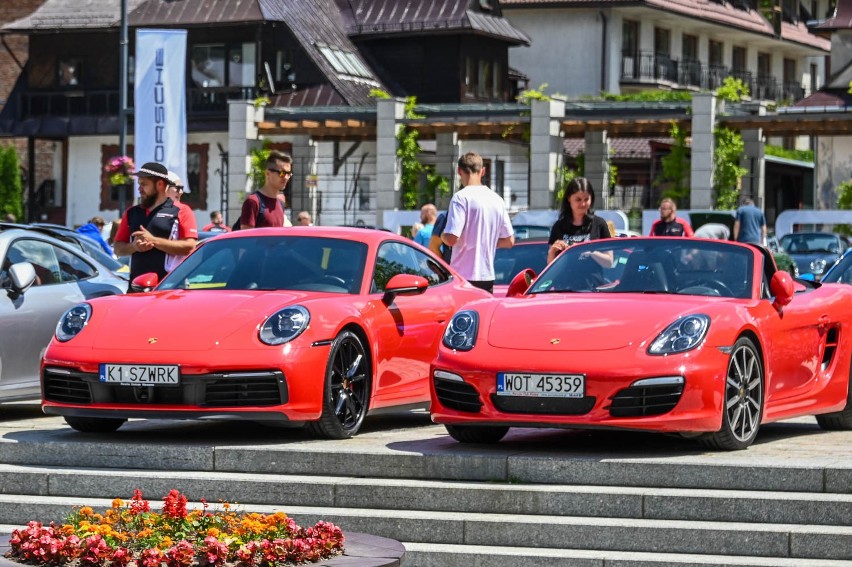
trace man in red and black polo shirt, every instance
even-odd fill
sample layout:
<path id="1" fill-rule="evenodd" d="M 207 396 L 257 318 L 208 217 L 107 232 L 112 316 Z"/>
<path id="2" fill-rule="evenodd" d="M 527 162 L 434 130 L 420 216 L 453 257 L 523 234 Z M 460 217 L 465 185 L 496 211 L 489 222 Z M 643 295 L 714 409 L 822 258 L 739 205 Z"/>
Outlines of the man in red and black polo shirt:
<path id="1" fill-rule="evenodd" d="M 676 206 L 673 200 L 669 198 L 666 198 L 661 201 L 660 208 L 660 219 L 654 222 L 650 231 L 650 236 L 678 236 L 691 237 L 695 235 L 689 223 L 685 220 L 676 216 Z"/>
<path id="2" fill-rule="evenodd" d="M 195 248 L 197 241 L 197 225 L 191 210 L 180 207 L 166 195 L 166 190 L 170 182 L 167 168 L 159 163 L 148 162 L 133 174 L 137 177 L 139 185 L 140 203 L 130 208 L 125 212 L 115 237 L 114 250 L 118 256 L 131 256 L 130 271 L 130 281 L 141 274 L 155 272 L 161 280 L 167 273 L 166 262 L 167 256 L 186 256 Z M 177 227 L 177 239 L 170 238 L 175 226 Z"/>

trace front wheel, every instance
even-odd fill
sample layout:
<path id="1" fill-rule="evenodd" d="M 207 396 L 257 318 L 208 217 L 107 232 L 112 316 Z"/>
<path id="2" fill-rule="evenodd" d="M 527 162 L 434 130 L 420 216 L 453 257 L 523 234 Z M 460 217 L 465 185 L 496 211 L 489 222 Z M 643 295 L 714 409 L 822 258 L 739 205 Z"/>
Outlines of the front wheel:
<path id="1" fill-rule="evenodd" d="M 722 429 L 718 432 L 705 434 L 699 437 L 699 441 L 708 448 L 727 451 L 744 449 L 751 445 L 757 435 L 762 417 L 763 403 L 763 369 L 756 347 L 750 339 L 742 337 L 735 344 L 729 360 L 726 378 L 723 401 Z"/>
<path id="2" fill-rule="evenodd" d="M 76 431 L 88 433 L 108 433 L 115 432 L 128 420 L 119 418 L 98 418 L 65 416 L 66 423 Z"/>
<path id="3" fill-rule="evenodd" d="M 322 413 L 319 420 L 308 424 L 308 428 L 317 436 L 334 439 L 345 439 L 353 437 L 359 430 L 369 407 L 370 385 L 370 368 L 368 356 L 360 338 L 352 331 L 344 331 L 337 336 L 332 344 L 326 371 L 323 398 Z"/>
<path id="4" fill-rule="evenodd" d="M 499 442 L 508 432 L 509 427 L 499 426 L 474 426 L 452 425 L 446 424 L 445 427 L 451 437 L 457 441 L 463 443 L 467 443 L 490 444 Z"/>

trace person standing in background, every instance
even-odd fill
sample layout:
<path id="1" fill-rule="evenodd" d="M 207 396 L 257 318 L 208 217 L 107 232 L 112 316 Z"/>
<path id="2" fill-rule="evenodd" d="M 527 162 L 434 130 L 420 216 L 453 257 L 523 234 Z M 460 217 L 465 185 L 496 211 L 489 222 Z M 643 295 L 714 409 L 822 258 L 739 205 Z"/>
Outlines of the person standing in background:
<path id="1" fill-rule="evenodd" d="M 212 211 L 210 214 L 210 218 L 211 222 L 203 227 L 201 231 L 208 232 L 219 233 L 230 232 L 231 228 L 224 224 L 223 214 L 219 211 Z"/>
<path id="2" fill-rule="evenodd" d="M 767 226 L 765 216 L 763 212 L 755 206 L 754 201 L 750 198 L 745 198 L 736 212 L 736 218 L 733 229 L 734 239 L 739 242 L 765 244 L 767 236 Z"/>
<path id="3" fill-rule="evenodd" d="M 166 274 L 166 259 L 168 255 L 186 256 L 194 249 L 197 242 L 197 227 L 191 212 L 187 209 L 190 218 L 182 217 L 182 209 L 165 194 L 170 181 L 166 167 L 156 162 L 148 162 L 132 174 L 138 178 L 140 203 L 129 208 L 124 214 L 116 234 L 114 248 L 117 256 L 130 256 L 130 281 L 144 273 L 155 272 L 161 280 Z M 178 239 L 170 239 L 174 226 L 178 225 Z M 186 222 L 178 222 L 182 218 L 186 218 Z"/>
<path id="4" fill-rule="evenodd" d="M 264 185 L 257 191 L 248 196 L 243 203 L 239 224 L 241 229 L 292 226 L 285 212 L 285 200 L 282 193 L 293 174 L 291 155 L 273 149 L 269 154 L 266 164 Z"/>
<path id="5" fill-rule="evenodd" d="M 308 211 L 300 211 L 297 215 L 297 225 L 302 226 L 313 226 L 311 215 Z"/>
<path id="6" fill-rule="evenodd" d="M 568 184 L 563 195 L 559 217 L 552 227 L 548 240 L 549 246 L 547 257 L 548 265 L 562 252 L 576 243 L 613 237 L 608 225 L 604 219 L 595 215 L 593 211 L 594 201 L 594 193 L 593 188 L 589 180 L 583 177 L 575 177 Z M 594 252 L 591 257 L 602 266 L 609 267 L 612 262 L 612 257 L 602 252 Z"/>
<path id="7" fill-rule="evenodd" d="M 180 209 L 180 213 L 178 219 L 178 223 L 173 226 L 169 238 L 176 241 L 179 238 L 180 226 L 193 225 L 197 236 L 197 226 L 194 214 L 189 206 L 181 202 L 182 194 L 190 192 L 189 188 L 184 186 L 182 181 L 175 172 L 169 171 L 168 173 L 169 183 L 167 187 L 166 194 Z M 170 272 L 184 259 L 185 255 L 181 255 L 167 254 L 165 266 L 167 272 Z"/>
<path id="8" fill-rule="evenodd" d="M 429 203 L 424 205 L 421 209 L 421 222 L 422 226 L 414 236 L 414 241 L 425 247 L 429 247 L 429 245 L 433 231 L 437 215 L 437 209 L 434 204 Z"/>
<path id="9" fill-rule="evenodd" d="M 675 202 L 669 198 L 665 198 L 661 201 L 659 209 L 660 213 L 660 218 L 653 223 L 649 235 L 652 236 L 678 236 L 691 237 L 695 235 L 689 223 L 685 220 L 676 216 L 677 208 Z"/>
<path id="10" fill-rule="evenodd" d="M 474 286 L 492 293 L 495 278 L 494 265 L 494 257 L 497 248 L 511 248 L 514 244 L 514 231 L 502 198 L 489 188 L 481 184 L 481 179 L 484 172 L 481 155 L 471 151 L 459 159 L 457 171 L 464 188 L 454 195 L 448 208 L 446 225 L 441 236 L 443 243 L 453 248 L 451 266 Z"/>
<path id="11" fill-rule="evenodd" d="M 87 223 L 82 225 L 76 229 L 76 232 L 91 239 L 98 243 L 105 253 L 111 256 L 115 256 L 112 247 L 104 239 L 101 232 L 106 224 L 106 220 L 99 216 L 95 216 Z"/>

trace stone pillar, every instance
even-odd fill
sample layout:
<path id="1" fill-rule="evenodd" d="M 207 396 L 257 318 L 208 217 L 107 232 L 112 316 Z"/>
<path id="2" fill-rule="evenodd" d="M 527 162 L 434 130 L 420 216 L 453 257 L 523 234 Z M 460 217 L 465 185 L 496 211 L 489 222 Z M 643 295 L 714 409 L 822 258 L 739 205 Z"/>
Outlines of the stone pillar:
<path id="1" fill-rule="evenodd" d="M 383 220 L 382 216 L 384 212 L 398 210 L 400 206 L 400 164 L 396 155 L 397 147 L 396 135 L 403 126 L 401 122 L 404 117 L 404 101 L 396 99 L 379 99 L 377 103 L 376 151 L 377 155 L 376 168 L 376 207 L 378 215 L 378 225 L 383 226 Z"/>
<path id="2" fill-rule="evenodd" d="M 310 212 L 315 223 L 317 223 L 315 205 L 316 187 L 308 188 L 306 181 L 309 175 L 315 174 L 317 170 L 317 148 L 315 143 L 309 135 L 297 135 L 292 138 L 292 151 L 294 175 L 290 181 L 288 206 L 292 212 L 290 221 L 294 221 L 296 215 L 299 211 L 306 210 Z"/>
<path id="3" fill-rule="evenodd" d="M 461 154 L 457 132 L 436 133 L 436 173 L 448 178 L 450 182 L 451 193 L 441 198 L 435 203 L 439 210 L 447 209 L 451 196 L 459 189 L 459 179 L 457 173 L 458 160 Z"/>
<path id="4" fill-rule="evenodd" d="M 227 225 L 232 225 L 240 216 L 242 203 L 247 195 L 253 190 L 250 174 L 251 168 L 251 150 L 263 146 L 258 138 L 257 122 L 263 120 L 263 107 L 256 108 L 252 102 L 233 100 L 229 102 L 228 149 L 228 207 L 223 212 Z"/>
<path id="5" fill-rule="evenodd" d="M 741 131 L 744 144 L 744 152 L 739 164 L 748 170 L 746 177 L 742 180 L 741 197 L 751 197 L 759 208 L 764 209 L 766 204 L 765 197 L 765 138 L 761 128 Z M 761 103 L 758 110 L 758 115 L 762 116 L 766 115 L 766 103 Z"/>
<path id="6" fill-rule="evenodd" d="M 709 209 L 714 207 L 713 194 L 713 155 L 715 147 L 714 133 L 716 109 L 716 96 L 707 92 L 693 95 L 692 108 L 692 130 L 690 194 L 690 209 Z"/>
<path id="7" fill-rule="evenodd" d="M 609 182 L 610 164 L 610 146 L 607 131 L 598 131 L 586 130 L 585 135 L 584 168 L 585 176 L 590 182 L 596 193 L 595 209 L 608 209 L 610 200 L 610 186 Z"/>
<path id="8" fill-rule="evenodd" d="M 528 194 L 529 209 L 548 209 L 554 206 L 554 191 L 556 183 L 556 169 L 562 162 L 563 148 L 561 132 L 561 120 L 565 115 L 565 101 L 559 98 L 551 100 L 536 100 L 532 102 L 530 122 L 530 167 Z"/>

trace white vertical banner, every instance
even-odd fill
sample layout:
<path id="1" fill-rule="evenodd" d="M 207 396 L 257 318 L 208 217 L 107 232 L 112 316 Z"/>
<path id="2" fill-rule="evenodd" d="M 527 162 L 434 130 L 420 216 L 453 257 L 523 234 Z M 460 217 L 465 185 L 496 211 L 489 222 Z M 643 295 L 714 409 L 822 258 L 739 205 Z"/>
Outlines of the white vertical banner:
<path id="1" fill-rule="evenodd" d="M 134 112 L 134 161 L 138 167 L 149 161 L 161 163 L 174 172 L 186 183 L 187 146 L 186 137 L 186 30 L 136 29 Z"/>

